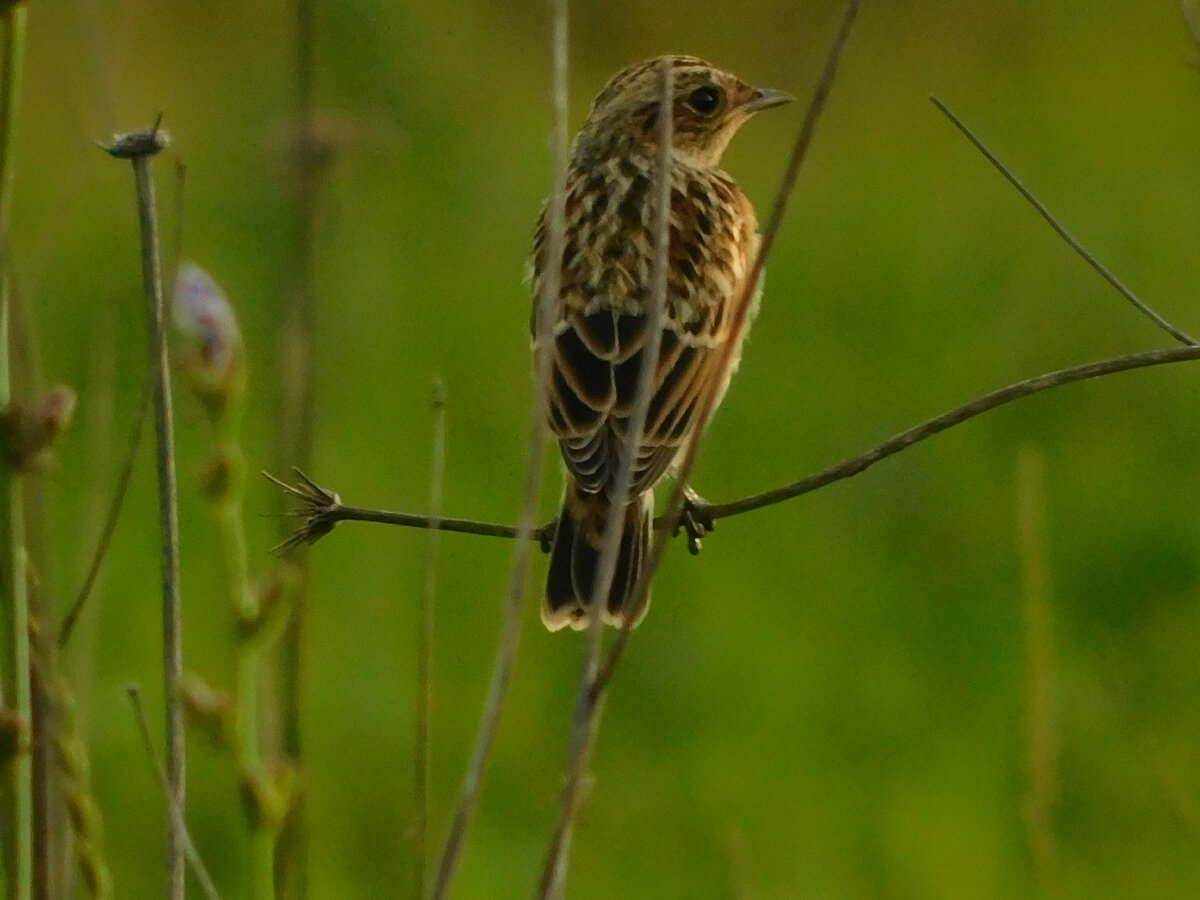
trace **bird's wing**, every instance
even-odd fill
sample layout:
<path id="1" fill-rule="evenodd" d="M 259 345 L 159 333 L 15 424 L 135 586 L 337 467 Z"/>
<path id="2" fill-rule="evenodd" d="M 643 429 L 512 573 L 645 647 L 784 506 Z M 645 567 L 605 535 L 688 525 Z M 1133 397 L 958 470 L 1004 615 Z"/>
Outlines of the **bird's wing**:
<path id="1" fill-rule="evenodd" d="M 730 310 L 744 292 L 744 279 L 757 244 L 756 225 L 747 201 L 730 181 L 710 207 L 698 202 L 685 185 L 677 186 L 672 195 L 667 307 L 657 325 L 662 335 L 644 432 L 633 465 L 631 495 L 649 489 L 665 472 L 699 422 L 698 413 L 706 389 L 723 391 L 731 372 L 719 372 L 721 345 L 729 338 Z M 547 401 L 550 426 L 558 438 L 567 467 L 582 490 L 597 492 L 615 485 L 647 340 L 648 287 L 630 278 L 607 278 L 608 297 L 588 291 L 571 260 L 564 258 L 562 282 L 553 330 L 552 377 Z M 645 277 L 653 265 L 642 257 L 632 266 L 612 252 L 609 265 Z M 633 246 L 649 247 L 649 236 L 643 233 L 630 242 Z M 535 287 L 539 280 L 535 253 Z M 611 297 L 615 287 L 625 296 Z"/>

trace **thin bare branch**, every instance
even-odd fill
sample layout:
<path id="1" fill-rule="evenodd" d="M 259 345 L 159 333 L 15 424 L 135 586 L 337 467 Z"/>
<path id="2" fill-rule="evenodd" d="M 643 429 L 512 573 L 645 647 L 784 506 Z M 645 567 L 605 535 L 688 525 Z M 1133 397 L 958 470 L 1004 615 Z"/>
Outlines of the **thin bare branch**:
<path id="1" fill-rule="evenodd" d="M 290 266 L 291 280 L 284 284 L 277 314 L 281 327 L 277 385 L 280 415 L 276 420 L 276 460 L 279 465 L 310 468 L 317 418 L 315 359 L 318 299 L 316 289 L 317 230 L 323 177 L 331 161 L 331 153 L 315 136 L 317 0 L 295 0 L 293 26 L 295 52 L 293 126 L 294 214 Z M 279 650 L 278 681 L 275 693 L 283 753 L 291 760 L 302 766 L 305 754 L 302 714 L 304 686 L 304 648 L 308 618 L 309 572 L 305 547 L 290 546 L 289 551 L 290 610 Z M 305 787 L 301 784 L 286 815 L 276 847 L 277 895 L 288 900 L 305 900 L 308 894 L 309 817 Z"/>
<path id="2" fill-rule="evenodd" d="M 1180 347 L 1146 351 L 1102 360 L 1044 374 L 1003 387 L 910 428 L 866 451 L 811 475 L 773 489 L 724 503 L 713 504 L 705 511 L 715 520 L 757 510 L 801 496 L 840 480 L 855 476 L 876 463 L 925 439 L 998 407 L 1030 395 L 1068 384 L 1125 371 L 1200 359 L 1200 347 Z M 338 507 L 337 520 L 371 521 L 425 528 L 433 527 L 428 517 L 356 507 Z M 442 529 L 489 536 L 509 538 L 516 536 L 516 529 L 510 526 L 459 519 L 442 519 L 437 525 Z M 656 530 L 662 531 L 666 526 L 666 516 L 660 516 L 655 523 Z M 547 525 L 542 531 L 547 534 L 552 529 Z M 449 522 L 461 527 L 447 527 Z"/>
<path id="3" fill-rule="evenodd" d="M 58 632 L 58 645 L 63 648 L 69 640 L 77 620 L 84 608 L 93 589 L 112 541 L 128 489 L 131 482 L 145 423 L 148 418 L 155 374 L 153 359 L 148 359 L 141 397 L 122 465 L 96 548 L 86 575 L 75 600 L 63 619 Z"/>
<path id="4" fill-rule="evenodd" d="M 761 239 L 759 249 L 740 297 L 732 312 L 729 338 L 719 349 L 718 371 L 727 370 L 740 346 L 748 320 L 752 299 L 757 291 L 765 262 L 772 248 L 809 147 L 832 87 L 860 5 L 859 0 L 849 0 L 844 9 L 838 28 L 808 107 Z M 676 468 L 677 480 L 663 518 L 664 524 L 649 553 L 635 597 L 645 597 L 665 553 L 666 546 L 680 521 L 687 497 L 687 488 L 696 461 L 703 427 L 695 429 Z M 593 685 L 592 702 L 598 708 L 600 699 L 620 660 L 631 633 L 631 624 L 627 619 L 613 639 Z M 697 418 L 702 427 L 710 419 L 720 398 L 716 391 L 720 387 L 715 380 L 703 399 Z"/>
<path id="5" fill-rule="evenodd" d="M 558 817 L 541 878 L 539 896 L 545 900 L 558 900 L 563 894 L 574 824 L 581 804 L 585 772 L 600 719 L 590 698 L 600 659 L 602 626 L 601 611 L 607 602 L 614 577 L 638 449 L 641 444 L 651 399 L 654 374 L 661 346 L 661 329 L 650 327 L 639 369 L 634 406 L 630 413 L 618 474 L 610 502 L 590 605 L 587 637 L 569 744 L 566 774 Z M 660 321 L 666 306 L 668 265 L 671 177 L 670 169 L 673 134 L 673 74 L 669 59 L 663 58 L 659 64 L 658 150 L 653 177 L 653 255 L 651 277 L 651 302 L 645 319 L 652 323 Z M 623 611 L 622 622 L 636 621 L 639 604 L 646 602 L 644 594 Z"/>
<path id="6" fill-rule="evenodd" d="M 1080 381 L 1134 369 L 1200 359 L 1200 347 L 1189 346 L 1146 351 L 1103 360 L 1040 375 L 996 390 L 902 432 L 867 451 L 807 477 L 775 489 L 746 497 L 728 503 L 712 505 L 710 511 L 715 518 L 723 518 L 759 509 L 806 494 L 832 483 L 858 474 L 883 459 L 906 449 L 914 444 L 995 408 L 1036 393 Z"/>
<path id="7" fill-rule="evenodd" d="M 126 688 L 146 754 L 154 770 L 167 807 L 168 816 L 181 836 L 185 850 L 186 858 L 207 900 L 220 900 L 220 896 L 201 856 L 191 837 L 186 824 L 185 815 L 170 784 L 165 766 L 155 747 L 146 713 L 142 702 L 140 685 L 131 682 Z"/>
<path id="8" fill-rule="evenodd" d="M 1196 345 L 1197 341 L 1180 329 L 1170 323 L 1137 296 L 1073 236 L 1049 210 L 983 142 L 968 126 L 937 97 L 930 96 L 931 101 L 967 138 L 1075 252 L 1130 303 L 1161 329 L 1184 345 Z"/>
<path id="9" fill-rule="evenodd" d="M 182 677 L 182 613 L 180 591 L 178 523 L 171 382 L 165 328 L 158 218 L 153 171 L 153 157 L 168 145 L 168 138 L 160 127 L 161 115 L 152 128 L 117 136 L 106 149 L 113 157 L 130 159 L 134 169 L 140 229 L 143 283 L 149 322 L 149 353 L 154 369 L 154 409 L 159 502 L 162 573 L 162 619 L 164 686 L 166 713 L 168 782 L 179 808 L 185 809 L 186 768 L 183 712 L 178 692 Z M 169 821 L 167 840 L 168 897 L 181 900 L 184 895 L 184 849 L 182 836 L 173 819 Z"/>
<path id="10" fill-rule="evenodd" d="M 535 395 L 532 404 L 530 430 L 530 455 L 516 545 L 508 586 L 501 636 L 474 749 L 459 794 L 431 897 L 435 900 L 444 900 L 448 896 L 493 748 L 519 645 L 524 588 L 527 576 L 545 456 L 546 433 L 545 406 L 551 375 L 551 312 L 560 292 L 559 266 L 551 265 L 542 281 L 535 314 Z M 568 155 L 567 124 L 568 101 L 567 92 L 567 0 L 551 0 L 552 112 L 552 190 L 545 210 L 548 259 L 561 260 L 565 239 L 565 202 Z"/>
<path id="11" fill-rule="evenodd" d="M 295 468 L 295 475 L 302 480 L 293 486 L 264 471 L 262 475 L 301 503 L 300 507 L 289 515 L 305 518 L 304 523 L 275 549 L 279 551 L 299 543 L 313 543 L 331 531 L 341 521 L 362 521 L 455 532 L 513 539 L 517 537 L 519 530 L 516 526 L 458 518 L 439 518 L 435 521 L 430 516 L 346 505 L 341 502 L 339 495 L 315 484 L 302 472 Z M 539 541 L 548 540 L 554 530 L 552 524 L 533 529 L 532 538 Z"/>
<path id="12" fill-rule="evenodd" d="M 433 386 L 433 437 L 431 457 L 430 496 L 430 518 L 435 527 L 431 527 L 428 534 L 424 582 L 420 604 L 417 657 L 417 673 L 418 691 L 416 707 L 415 814 L 414 833 L 415 879 L 414 900 L 424 900 L 426 881 L 431 760 L 431 727 L 434 606 L 439 543 L 436 525 L 440 520 L 443 500 L 445 461 L 445 417 L 446 387 L 439 379 Z"/>
<path id="13" fill-rule="evenodd" d="M 34 774 L 29 745 L 29 730 L 34 727 L 30 672 L 29 605 L 26 584 L 27 569 L 22 484 L 16 467 L 7 461 L 0 465 L 0 710 L 3 714 L 4 737 L 12 747 L 0 770 L 0 868 L 7 895 L 17 900 L 28 900 L 35 887 L 33 865 Z M 25 3 L 6 3 L 0 11 L 0 407 L 10 409 L 14 400 L 10 375 L 15 351 L 9 341 L 11 292 L 9 230 L 11 226 L 17 115 L 22 94 L 27 14 Z"/>

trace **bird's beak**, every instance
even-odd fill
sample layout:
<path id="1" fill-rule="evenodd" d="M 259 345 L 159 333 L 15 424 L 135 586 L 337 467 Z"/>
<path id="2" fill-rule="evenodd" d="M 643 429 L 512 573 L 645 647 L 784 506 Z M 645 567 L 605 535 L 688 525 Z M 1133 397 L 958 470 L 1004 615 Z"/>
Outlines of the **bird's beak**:
<path id="1" fill-rule="evenodd" d="M 763 88 L 759 88 L 754 90 L 748 99 L 740 107 L 747 112 L 756 112 L 760 110 L 777 106 L 790 102 L 795 99 L 792 95 L 784 91 Z"/>

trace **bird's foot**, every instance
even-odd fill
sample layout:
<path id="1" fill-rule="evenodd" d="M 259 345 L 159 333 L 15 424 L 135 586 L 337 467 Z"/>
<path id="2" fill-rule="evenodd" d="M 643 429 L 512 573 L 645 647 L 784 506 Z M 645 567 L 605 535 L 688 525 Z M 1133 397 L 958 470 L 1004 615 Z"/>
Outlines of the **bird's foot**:
<path id="1" fill-rule="evenodd" d="M 549 522 L 538 529 L 534 534 L 537 539 L 541 550 L 543 554 L 549 554 L 552 550 L 554 538 L 557 530 L 558 518 L 556 517 Z"/>
<path id="2" fill-rule="evenodd" d="M 702 538 L 715 530 L 716 522 L 711 513 L 711 505 L 693 490 L 689 487 L 685 487 L 683 508 L 675 533 L 681 528 L 686 531 L 688 550 L 694 556 L 699 554 L 702 547 Z"/>

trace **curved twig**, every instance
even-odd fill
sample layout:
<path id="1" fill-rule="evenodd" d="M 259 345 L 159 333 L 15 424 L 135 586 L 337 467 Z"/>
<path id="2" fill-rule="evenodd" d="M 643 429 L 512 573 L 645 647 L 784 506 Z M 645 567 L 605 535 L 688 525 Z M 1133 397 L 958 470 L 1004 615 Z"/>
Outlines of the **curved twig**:
<path id="1" fill-rule="evenodd" d="M 629 499 L 638 447 L 641 443 L 653 392 L 653 381 L 662 335 L 658 329 L 651 329 L 642 351 L 642 358 L 621 452 L 621 464 L 612 492 L 590 601 L 584 659 L 575 702 L 564 783 L 560 799 L 559 813 L 548 849 L 537 896 L 542 900 L 559 900 L 563 895 L 575 822 L 583 801 L 585 774 L 599 722 L 598 711 L 593 708 L 592 689 L 601 660 L 602 616 L 616 571 L 622 533 L 621 522 Z M 653 190 L 651 301 L 646 313 L 646 321 L 659 322 L 667 303 L 671 176 L 673 75 L 669 60 L 664 57 L 658 64 L 658 143 L 652 182 Z M 627 598 L 621 614 L 623 623 L 633 623 L 645 605 L 645 596 Z"/>
<path id="2" fill-rule="evenodd" d="M 154 360 L 148 357 L 141 396 L 122 464 L 96 547 L 83 582 L 72 605 L 63 618 L 58 631 L 58 646 L 65 647 L 95 585 L 113 539 L 123 506 L 133 475 L 145 423 L 149 416 L 155 376 Z"/>
<path id="3" fill-rule="evenodd" d="M 706 511 L 714 520 L 731 517 L 786 501 L 858 474 L 881 460 L 932 436 L 1005 404 L 1054 388 L 1115 373 L 1200 359 L 1200 346 L 1187 346 L 1146 351 L 1106 359 L 1043 374 L 1000 388 L 903 431 L 862 453 L 844 460 L 821 471 L 776 488 L 723 503 L 712 504 Z M 262 474 L 291 495 L 300 499 L 307 505 L 295 515 L 306 516 L 305 524 L 288 540 L 312 543 L 342 521 L 367 521 L 514 539 L 518 530 L 513 526 L 467 519 L 440 519 L 435 522 L 428 516 L 343 505 L 336 494 L 319 487 L 297 470 L 303 484 L 289 485 L 267 473 Z M 541 540 L 553 533 L 551 523 L 535 530 L 532 537 Z M 654 521 L 658 530 L 666 526 L 665 515 Z"/>
<path id="4" fill-rule="evenodd" d="M 535 520 L 546 453 L 546 428 L 545 409 L 552 373 L 552 309 L 560 288 L 559 266 L 551 264 L 541 284 L 536 303 L 534 370 L 535 394 L 531 411 L 529 460 L 517 539 L 504 604 L 504 616 L 496 656 L 471 757 L 463 778 L 431 892 L 431 900 L 444 900 L 448 897 L 494 745 L 519 646 L 524 593 L 531 552 L 531 540 L 537 533 Z M 568 160 L 567 122 L 568 0 L 551 0 L 552 112 L 552 191 L 545 210 L 547 259 L 560 260 L 565 243 L 566 187 Z"/>
<path id="5" fill-rule="evenodd" d="M 985 157 L 1077 254 L 1127 300 L 1158 327 L 1183 344 L 1193 346 L 1198 342 L 1185 332 L 1170 323 L 1143 301 L 1074 237 L 1066 229 L 1050 211 L 982 141 L 970 128 L 937 97 L 931 95 L 929 99 Z"/>
<path id="6" fill-rule="evenodd" d="M 832 483 L 858 474 L 878 461 L 906 449 L 916 443 L 1002 405 L 1053 388 L 1123 371 L 1200 359 L 1200 346 L 1192 346 L 1146 351 L 1085 364 L 1044 374 L 1006 386 L 926 421 L 898 434 L 867 451 L 812 475 L 778 488 L 710 507 L 709 511 L 713 518 L 723 518 L 759 509 L 808 493 Z"/>

